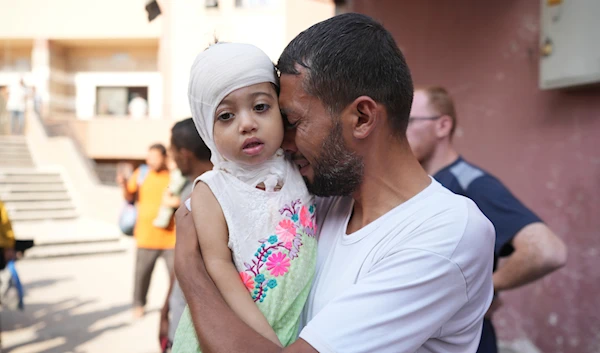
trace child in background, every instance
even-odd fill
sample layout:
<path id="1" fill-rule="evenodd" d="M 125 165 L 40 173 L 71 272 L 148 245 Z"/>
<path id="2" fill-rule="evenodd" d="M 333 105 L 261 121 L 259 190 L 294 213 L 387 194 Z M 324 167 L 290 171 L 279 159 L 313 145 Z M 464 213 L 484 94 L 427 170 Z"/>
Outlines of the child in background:
<path id="1" fill-rule="evenodd" d="M 187 180 L 178 168 L 174 161 L 169 160 L 168 165 L 170 172 L 170 180 L 168 188 L 163 196 L 163 200 L 158 212 L 157 216 L 153 222 L 153 226 L 160 228 L 167 228 L 177 207 L 179 207 L 181 202 L 179 198 Z"/>

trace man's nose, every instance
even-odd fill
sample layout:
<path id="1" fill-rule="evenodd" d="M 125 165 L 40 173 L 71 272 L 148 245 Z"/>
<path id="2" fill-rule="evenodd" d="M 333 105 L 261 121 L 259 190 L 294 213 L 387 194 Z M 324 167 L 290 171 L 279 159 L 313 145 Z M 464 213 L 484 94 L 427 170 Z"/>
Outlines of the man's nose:
<path id="1" fill-rule="evenodd" d="M 295 142 L 296 130 L 297 129 L 286 129 L 284 133 L 284 138 L 282 142 L 282 146 L 281 146 L 287 154 L 293 154 L 297 152 L 298 152 L 298 150 Z"/>

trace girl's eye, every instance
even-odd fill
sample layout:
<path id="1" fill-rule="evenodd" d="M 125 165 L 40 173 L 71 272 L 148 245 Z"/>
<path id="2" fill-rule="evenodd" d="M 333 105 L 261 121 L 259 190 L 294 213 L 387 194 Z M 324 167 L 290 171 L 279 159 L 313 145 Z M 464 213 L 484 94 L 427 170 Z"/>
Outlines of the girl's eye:
<path id="1" fill-rule="evenodd" d="M 258 112 L 262 112 L 266 111 L 271 107 L 267 104 L 258 104 L 253 108 Z"/>
<path id="2" fill-rule="evenodd" d="M 221 121 L 227 121 L 233 118 L 235 116 L 231 113 L 224 113 L 220 115 L 219 115 L 217 119 Z"/>

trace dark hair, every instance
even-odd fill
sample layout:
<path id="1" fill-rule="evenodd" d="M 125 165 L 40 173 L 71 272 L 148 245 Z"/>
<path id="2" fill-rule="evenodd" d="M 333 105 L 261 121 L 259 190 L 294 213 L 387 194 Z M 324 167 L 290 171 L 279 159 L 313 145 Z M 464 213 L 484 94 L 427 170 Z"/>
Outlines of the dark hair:
<path id="1" fill-rule="evenodd" d="M 290 42 L 281 55 L 277 65 L 281 74 L 299 74 L 296 64 L 307 69 L 308 76 L 304 83 L 306 92 L 321 100 L 334 117 L 359 96 L 365 95 L 385 106 L 394 132 L 401 137 L 405 135 L 413 97 L 413 85 L 409 69 L 402 54 L 390 33 L 378 22 L 367 16 L 354 13 L 345 13 L 316 24 L 301 33 Z"/>
<path id="2" fill-rule="evenodd" d="M 166 148 L 163 144 L 159 143 L 154 143 L 156 144 L 151 145 L 149 149 L 150 150 L 158 150 L 162 155 L 166 157 L 167 156 L 167 152 Z"/>
<path id="3" fill-rule="evenodd" d="M 171 144 L 178 149 L 184 148 L 192 152 L 198 160 L 209 161 L 211 156 L 210 150 L 206 145 L 200 136 L 193 122 L 192 118 L 188 118 L 176 123 L 171 130 Z"/>

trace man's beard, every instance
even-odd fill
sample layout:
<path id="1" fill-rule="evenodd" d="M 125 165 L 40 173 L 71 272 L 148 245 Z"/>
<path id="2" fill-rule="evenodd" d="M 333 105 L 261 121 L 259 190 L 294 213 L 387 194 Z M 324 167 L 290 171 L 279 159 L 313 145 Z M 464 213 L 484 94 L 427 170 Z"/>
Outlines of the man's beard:
<path id="1" fill-rule="evenodd" d="M 346 196 L 356 191 L 362 182 L 364 174 L 364 164 L 362 158 L 347 148 L 342 136 L 342 128 L 340 123 L 336 122 L 329 135 L 324 141 L 318 159 L 312 165 L 314 173 L 313 181 L 311 182 L 305 178 L 308 190 L 314 195 L 323 197 L 334 196 Z"/>

